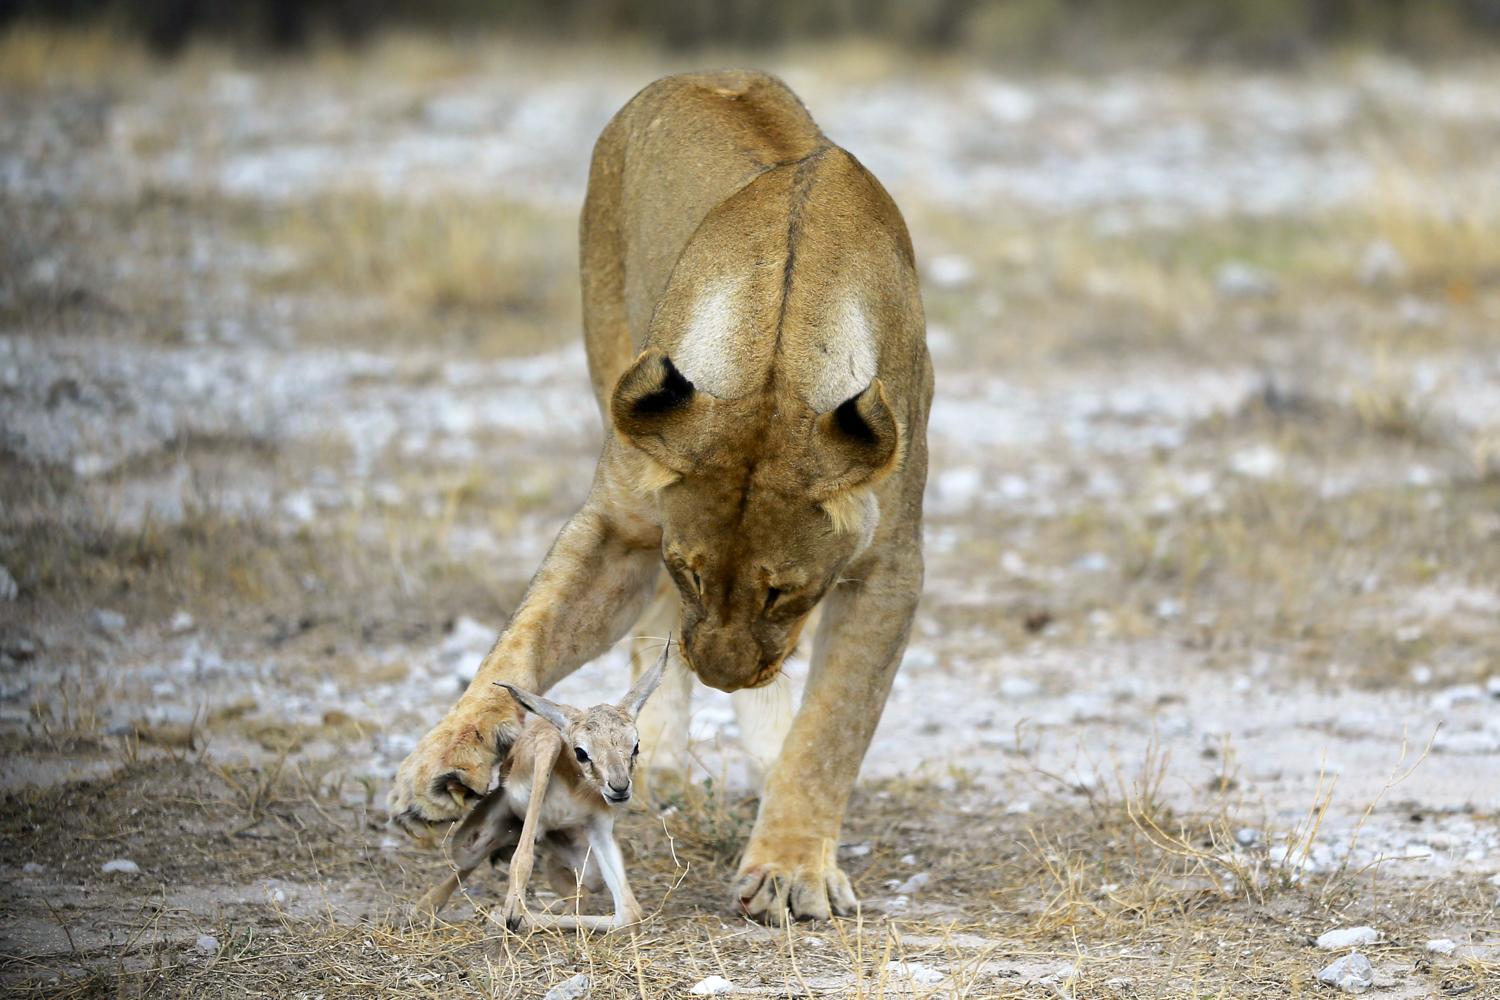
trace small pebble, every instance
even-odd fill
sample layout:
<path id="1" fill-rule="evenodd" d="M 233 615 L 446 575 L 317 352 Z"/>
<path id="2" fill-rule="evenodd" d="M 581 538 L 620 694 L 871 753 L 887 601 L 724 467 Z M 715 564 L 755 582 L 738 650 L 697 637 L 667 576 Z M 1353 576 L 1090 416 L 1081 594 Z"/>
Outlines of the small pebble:
<path id="1" fill-rule="evenodd" d="M 886 969 L 891 975 L 909 980 L 915 984 L 927 986 L 935 985 L 944 979 L 944 975 L 941 971 L 919 962 L 909 962 L 894 961 L 887 963 Z"/>
<path id="2" fill-rule="evenodd" d="M 108 874 L 118 873 L 134 875 L 140 872 L 138 864 L 132 860 L 120 858 L 105 862 L 101 867 L 102 872 Z"/>
<path id="3" fill-rule="evenodd" d="M 35 862 L 27 862 L 22 867 L 23 874 L 32 875 L 38 875 L 46 873 L 46 867 Z"/>
<path id="4" fill-rule="evenodd" d="M 92 623 L 97 630 L 110 634 L 115 634 L 123 631 L 127 623 L 126 617 L 119 612 L 107 609 L 96 609 L 92 615 Z"/>
<path id="5" fill-rule="evenodd" d="M 181 634 L 192 630 L 195 625 L 195 620 L 191 614 L 183 610 L 178 610 L 168 624 L 168 631 L 172 634 Z"/>
<path id="6" fill-rule="evenodd" d="M 697 982 L 690 990 L 691 994 L 697 996 L 718 996 L 728 994 L 734 991 L 734 983 L 718 975 L 711 975 Z"/>
<path id="7" fill-rule="evenodd" d="M 1215 284 L 1219 293 L 1226 298 L 1237 299 L 1269 297 L 1275 295 L 1276 285 L 1273 279 L 1265 273 L 1243 262 L 1233 260 L 1223 265 L 1215 275 Z"/>
<path id="8" fill-rule="evenodd" d="M 195 948 L 198 953 L 206 957 L 210 957 L 218 953 L 220 949 L 220 944 L 217 938 L 208 934 L 202 934 L 197 937 L 195 944 Z"/>
<path id="9" fill-rule="evenodd" d="M 910 866 L 917 863 L 917 859 L 915 855 L 911 853 L 904 855 L 899 859 L 901 864 Z"/>
<path id="10" fill-rule="evenodd" d="M 1456 949 L 1457 945 L 1453 940 L 1444 938 L 1445 939 L 1435 939 L 1427 941 L 1425 947 L 1426 951 L 1434 954 L 1443 955 L 1452 955 Z"/>
<path id="11" fill-rule="evenodd" d="M 896 893 L 902 895 L 913 895 L 929 884 L 931 877 L 927 872 L 918 872 L 894 888 Z"/>
<path id="12" fill-rule="evenodd" d="M 0 565 L 0 601 L 14 601 L 19 595 L 19 586 L 7 567 Z"/>
<path id="13" fill-rule="evenodd" d="M 1348 993 L 1362 993 L 1370 989 L 1374 982 L 1374 970 L 1367 958 L 1356 951 L 1333 962 L 1318 972 L 1317 977 L 1319 981 L 1337 988 Z"/>
<path id="14" fill-rule="evenodd" d="M 590 990 L 590 981 L 587 975 L 580 973 L 552 987 L 545 995 L 543 1000 L 580 1000 L 588 995 Z"/>
<path id="15" fill-rule="evenodd" d="M 1328 931 L 1318 937 L 1316 943 L 1319 948 L 1325 950 L 1340 950 L 1373 944 L 1379 942 L 1383 935 L 1376 929 L 1366 926 L 1359 926 L 1350 928 L 1341 928 Z"/>

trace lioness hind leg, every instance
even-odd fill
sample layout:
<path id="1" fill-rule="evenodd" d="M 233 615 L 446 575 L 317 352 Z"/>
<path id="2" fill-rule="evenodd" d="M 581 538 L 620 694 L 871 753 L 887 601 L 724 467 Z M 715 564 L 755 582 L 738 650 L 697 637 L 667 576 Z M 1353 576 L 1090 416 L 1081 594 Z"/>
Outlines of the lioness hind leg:
<path id="1" fill-rule="evenodd" d="M 677 654 L 670 655 L 661 684 L 642 710 L 637 720 L 641 749 L 641 761 L 649 773 L 661 775 L 683 775 L 688 766 L 688 740 L 693 676 Z M 660 656 L 661 646 L 668 635 L 678 632 L 679 599 L 665 573 L 659 582 L 656 594 L 634 630 L 636 636 L 631 643 L 631 671 L 633 680 L 652 667 Z"/>

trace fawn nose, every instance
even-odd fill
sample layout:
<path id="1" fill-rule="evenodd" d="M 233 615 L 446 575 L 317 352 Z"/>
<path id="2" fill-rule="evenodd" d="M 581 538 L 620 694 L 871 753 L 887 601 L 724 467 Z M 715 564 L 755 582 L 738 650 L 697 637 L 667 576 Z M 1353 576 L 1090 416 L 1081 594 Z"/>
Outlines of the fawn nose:
<path id="1" fill-rule="evenodd" d="M 627 779 L 624 783 L 617 783 L 614 781 L 608 781 L 608 787 L 612 796 L 618 799 L 623 799 L 628 797 L 630 793 L 630 783 Z"/>

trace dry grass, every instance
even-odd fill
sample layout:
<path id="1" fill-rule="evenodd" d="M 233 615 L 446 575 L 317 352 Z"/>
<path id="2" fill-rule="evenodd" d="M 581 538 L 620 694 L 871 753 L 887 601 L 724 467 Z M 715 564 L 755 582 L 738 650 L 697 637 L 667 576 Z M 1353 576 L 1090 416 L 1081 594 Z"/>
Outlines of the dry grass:
<path id="1" fill-rule="evenodd" d="M 623 823 L 634 880 L 653 917 L 635 933 L 598 937 L 553 933 L 506 934 L 482 916 L 500 898 L 496 875 L 477 880 L 474 919 L 459 911 L 438 926 L 408 925 L 403 908 L 441 868 L 428 856 L 379 847 L 381 815 L 333 769 L 308 772 L 281 759 L 260 768 L 216 765 L 200 757 L 158 754 L 135 760 L 107 779 L 8 797 L 0 832 L 8 855 L 95 887 L 85 899 L 68 896 L 51 913 L 53 948 L 5 956 L 4 975 L 14 996 L 227 995 L 251 988 L 280 995 L 309 990 L 329 996 L 527 996 L 580 971 L 591 977 L 596 995 L 674 996 L 710 973 L 781 996 L 908 996 L 913 985 L 887 968 L 895 960 L 942 970 L 945 978 L 917 995 L 1118 996 L 1288 996 L 1309 988 L 1320 957 L 1307 941 L 1331 922 L 1378 921 L 1393 932 L 1371 955 L 1384 970 L 1442 985 L 1447 996 L 1471 992 L 1500 970 L 1481 961 L 1447 961 L 1429 972 L 1422 942 L 1456 920 L 1480 920 L 1489 903 L 1479 880 L 1391 881 L 1380 868 L 1296 876 L 1271 861 L 1264 847 L 1237 847 L 1232 831 L 1243 822 L 1228 796 L 1210 796 L 1201 815 L 1176 815 L 1162 805 L 1159 789 L 1165 761 L 1154 755 L 1081 802 L 1058 796 L 1033 817 L 1008 815 L 982 791 L 957 797 L 917 782 L 871 785 L 859 794 L 848 836 L 874 849 L 844 862 L 867 906 L 862 916 L 821 927 L 763 928 L 733 918 L 722 896 L 736 859 L 723 851 L 723 821 L 754 804 L 717 802 L 705 788 L 650 803 Z M 887 882 L 919 869 L 932 878 L 907 911 L 879 910 Z M 132 856 L 146 875 L 121 882 L 96 875 L 100 859 Z M 205 919 L 188 901 L 217 885 L 231 890 L 221 915 Z M 1330 809 L 1330 795 L 1312 802 L 1308 820 L 1280 834 L 1296 843 Z M 94 931 L 118 921 L 133 929 L 126 945 L 104 944 Z M 222 950 L 210 958 L 193 951 L 193 935 L 214 933 Z M 44 900 L 26 892 L 12 900 L 21 912 L 48 914 Z M 103 837 L 61 837 L 63 826 L 102 832 Z M 267 877 L 285 892 L 281 900 L 257 882 Z M 158 838 L 168 828 L 176 832 L 171 848 Z"/>

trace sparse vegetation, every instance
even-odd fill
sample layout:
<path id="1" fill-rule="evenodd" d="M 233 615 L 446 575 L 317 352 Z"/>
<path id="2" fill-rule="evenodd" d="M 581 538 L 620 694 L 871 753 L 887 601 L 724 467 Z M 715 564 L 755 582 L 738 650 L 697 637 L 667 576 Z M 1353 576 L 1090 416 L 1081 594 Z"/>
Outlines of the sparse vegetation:
<path id="1" fill-rule="evenodd" d="M 1460 698 L 1471 722 L 1489 711 L 1500 601 L 1500 430 L 1494 405 L 1500 242 L 1492 112 L 1464 102 L 1497 86 L 1492 66 L 1465 65 L 1435 77 L 1381 63 L 1314 61 L 1296 77 L 1242 77 L 1230 68 L 1078 80 L 1004 76 L 859 43 L 778 58 L 833 133 L 865 140 L 913 225 L 938 371 L 924 612 L 840 848 L 864 911 L 835 925 L 772 930 L 738 921 L 726 890 L 756 807 L 737 772 L 729 709 L 709 706 L 697 780 L 656 783 L 621 827 L 633 881 L 654 919 L 634 935 L 505 937 L 481 915 L 501 897 L 497 873 L 439 927 L 410 927 L 404 909 L 442 863 L 388 837 L 381 803 L 393 762 L 454 695 L 454 674 L 503 620 L 552 534 L 586 487 L 599 432 L 578 342 L 575 211 L 552 159 L 480 173 L 473 150 L 558 128 L 577 179 L 608 104 L 674 64 L 645 50 L 571 57 L 591 69 L 559 81 L 558 48 L 395 34 L 264 65 L 197 41 L 167 64 L 106 33 L 18 25 L 0 33 L 0 266 L 0 562 L 17 595 L 0 603 L 0 838 L 7 864 L 0 976 L 16 996 L 529 996 L 582 971 L 598 995 L 677 996 L 709 973 L 784 996 L 1278 997 L 1314 994 L 1321 930 L 1366 921 L 1388 932 L 1370 956 L 1397 989 L 1480 998 L 1500 976 L 1493 936 L 1493 804 L 1457 801 L 1500 756 L 1481 722 L 1426 744 L 1438 697 Z M 1303 102 L 1323 116 L 1264 155 L 1371 181 L 1358 196 L 1251 213 L 1184 196 L 1180 149 L 1227 169 L 1214 144 L 1300 128 Z M 962 118 L 952 161 L 934 176 L 909 128 Z M 970 206 L 951 196 L 995 163 L 1047 189 L 999 185 Z M 1007 7 L 1051 38 L 1055 4 Z M 403 139 L 454 159 L 378 159 Z M 532 94 L 548 109 L 529 133 L 508 130 Z M 1052 187 L 1052 174 L 1093 156 L 1101 172 Z M 944 976 L 923 986 L 889 963 L 925 963 Z M 1444 868 L 1405 857 L 1415 844 L 1461 860 Z M 1428 954 L 1427 938 L 1464 938 L 1457 956 Z M 117 856 L 138 861 L 140 877 L 99 872 Z M 1101 200 L 1121 174 L 1142 187 Z M 869 124 L 893 100 L 888 132 Z"/>

